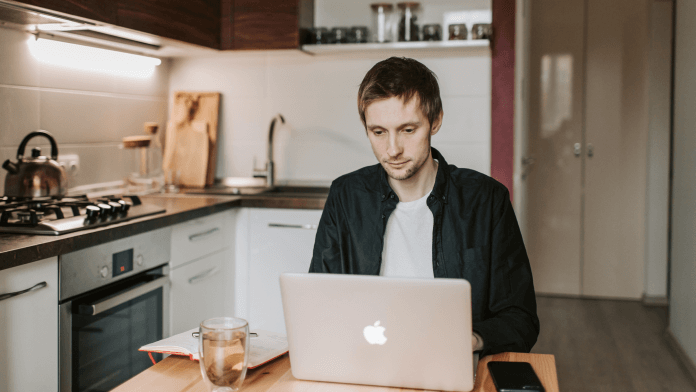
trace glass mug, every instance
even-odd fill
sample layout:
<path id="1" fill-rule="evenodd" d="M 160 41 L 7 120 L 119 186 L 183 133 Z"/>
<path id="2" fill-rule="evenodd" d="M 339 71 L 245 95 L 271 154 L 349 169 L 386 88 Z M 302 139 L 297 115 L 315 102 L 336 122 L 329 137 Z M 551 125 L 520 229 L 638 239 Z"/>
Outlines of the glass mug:
<path id="1" fill-rule="evenodd" d="M 205 320 L 200 324 L 199 341 L 199 362 L 204 382 L 210 392 L 233 392 L 239 390 L 244 380 L 246 374 L 249 354 L 249 333 L 247 321 L 239 318 L 222 317 Z"/>

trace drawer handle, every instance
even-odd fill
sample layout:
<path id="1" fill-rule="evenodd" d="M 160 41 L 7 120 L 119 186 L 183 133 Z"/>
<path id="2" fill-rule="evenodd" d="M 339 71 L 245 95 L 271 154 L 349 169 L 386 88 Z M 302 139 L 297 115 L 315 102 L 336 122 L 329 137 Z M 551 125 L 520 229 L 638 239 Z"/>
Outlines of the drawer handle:
<path id="1" fill-rule="evenodd" d="M 189 241 L 194 242 L 201 239 L 202 238 L 219 231 L 219 228 L 216 227 L 214 228 L 204 232 L 193 234 L 189 236 Z"/>
<path id="2" fill-rule="evenodd" d="M 286 224 L 274 223 L 270 223 L 269 222 L 268 227 L 285 228 L 293 228 L 300 229 L 313 230 L 317 230 L 318 226 L 319 225 L 307 224 Z"/>
<path id="3" fill-rule="evenodd" d="M 188 280 L 189 284 L 195 284 L 208 278 L 218 273 L 219 272 L 219 268 L 218 267 L 214 267 L 201 273 L 193 277 L 192 277 Z"/>
<path id="4" fill-rule="evenodd" d="M 47 283 L 45 281 L 37 284 L 27 289 L 11 293 L 0 294 L 0 301 L 12 298 L 29 292 L 32 291 L 38 290 L 42 288 L 47 287 Z"/>

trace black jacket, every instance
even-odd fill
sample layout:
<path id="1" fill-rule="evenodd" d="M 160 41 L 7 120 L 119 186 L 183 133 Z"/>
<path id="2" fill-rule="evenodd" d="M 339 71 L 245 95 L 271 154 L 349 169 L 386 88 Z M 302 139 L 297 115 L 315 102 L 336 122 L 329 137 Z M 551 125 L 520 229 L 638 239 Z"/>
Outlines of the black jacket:
<path id="1" fill-rule="evenodd" d="M 433 269 L 435 278 L 461 278 L 469 281 L 472 288 L 472 306 L 473 328 L 484 340 L 483 356 L 507 351 L 529 352 L 537 340 L 539 328 L 531 269 L 507 188 L 493 179 L 478 172 L 449 165 L 436 149 L 432 148 L 432 156 L 440 162 L 434 188 L 426 202 L 434 216 L 433 239 Z M 385 230 L 388 219 L 398 202 L 398 197 L 389 185 L 386 174 L 379 163 L 339 177 L 332 184 L 318 228 L 309 272 L 378 275 L 380 271 Z"/>

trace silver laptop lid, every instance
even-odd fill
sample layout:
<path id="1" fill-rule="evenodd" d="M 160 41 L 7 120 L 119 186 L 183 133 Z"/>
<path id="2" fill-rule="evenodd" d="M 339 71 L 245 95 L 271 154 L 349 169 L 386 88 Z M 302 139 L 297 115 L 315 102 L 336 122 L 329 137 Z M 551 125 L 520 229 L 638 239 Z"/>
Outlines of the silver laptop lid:
<path id="1" fill-rule="evenodd" d="M 333 274 L 281 274 L 280 281 L 284 313 L 288 337 L 292 374 L 297 379 L 450 391 L 470 391 L 473 387 L 471 304 L 469 282 L 458 279 L 415 279 Z"/>

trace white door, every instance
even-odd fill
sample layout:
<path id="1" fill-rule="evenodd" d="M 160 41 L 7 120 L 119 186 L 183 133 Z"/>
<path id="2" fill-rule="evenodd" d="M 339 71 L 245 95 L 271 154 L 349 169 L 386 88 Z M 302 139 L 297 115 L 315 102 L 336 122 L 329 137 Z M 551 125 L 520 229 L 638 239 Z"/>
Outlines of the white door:
<path id="1" fill-rule="evenodd" d="M 530 5 L 529 99 L 527 157 L 535 161 L 527 170 L 525 178 L 527 193 L 524 197 L 526 202 L 526 243 L 534 278 L 535 288 L 538 293 L 555 293 L 579 295 L 581 290 L 580 258 L 582 158 L 574 148 L 582 144 L 583 110 L 582 88 L 584 55 L 583 46 L 584 0 L 533 0 Z"/>
<path id="2" fill-rule="evenodd" d="M 650 42 L 648 33 L 649 17 L 647 1 L 625 0 L 588 0 L 586 96 L 586 141 L 585 178 L 583 283 L 582 294 L 590 296 L 640 298 L 643 291 L 645 223 L 648 117 L 648 59 Z"/>

